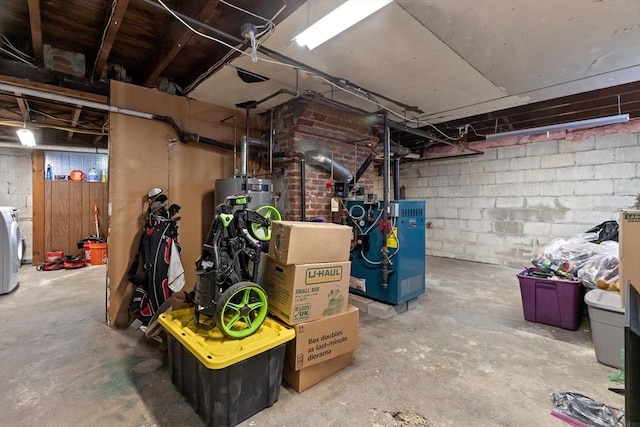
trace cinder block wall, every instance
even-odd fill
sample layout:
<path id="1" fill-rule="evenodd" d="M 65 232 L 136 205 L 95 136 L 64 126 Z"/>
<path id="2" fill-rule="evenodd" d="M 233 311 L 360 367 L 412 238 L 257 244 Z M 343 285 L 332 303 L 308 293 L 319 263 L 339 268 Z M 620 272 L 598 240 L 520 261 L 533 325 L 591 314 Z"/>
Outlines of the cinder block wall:
<path id="1" fill-rule="evenodd" d="M 298 98 L 288 102 L 274 109 L 274 151 L 291 150 L 302 153 L 314 150 L 324 150 L 331 154 L 334 160 L 345 166 L 355 175 L 357 170 L 372 150 L 369 146 L 377 144 L 377 138 L 370 138 L 370 124 L 364 116 L 344 111 L 345 106 L 321 97 L 322 104 L 308 99 Z M 278 205 L 286 220 L 301 220 L 301 196 L 300 161 L 296 159 L 274 159 L 273 171 L 274 192 L 281 194 Z M 333 196 L 333 188 L 326 186 L 333 182 L 331 171 L 305 163 L 305 193 L 306 221 L 318 216 L 331 218 L 330 201 Z M 374 169 L 373 165 L 357 184 L 371 191 L 373 184 Z M 268 119 L 263 128 L 270 129 Z"/>
<path id="2" fill-rule="evenodd" d="M 619 210 L 633 205 L 640 191 L 640 122 L 581 132 L 564 133 L 551 140 L 544 136 L 484 143 L 483 155 L 403 164 L 401 172 L 401 183 L 405 188 L 407 199 L 426 199 L 428 219 L 433 226 L 428 231 L 427 254 L 518 267 L 529 266 L 532 251 L 555 237 L 568 237 L 586 230 L 606 220 L 617 219 Z M 376 191 L 381 195 L 382 181 L 380 177 L 376 181 Z"/>
<path id="3" fill-rule="evenodd" d="M 12 206 L 20 209 L 18 223 L 21 233 L 25 237 L 26 245 L 26 251 L 23 255 L 24 262 L 30 262 L 32 258 L 32 219 L 33 215 L 32 208 L 32 169 L 31 150 L 7 148 L 0 148 L 0 206 Z"/>

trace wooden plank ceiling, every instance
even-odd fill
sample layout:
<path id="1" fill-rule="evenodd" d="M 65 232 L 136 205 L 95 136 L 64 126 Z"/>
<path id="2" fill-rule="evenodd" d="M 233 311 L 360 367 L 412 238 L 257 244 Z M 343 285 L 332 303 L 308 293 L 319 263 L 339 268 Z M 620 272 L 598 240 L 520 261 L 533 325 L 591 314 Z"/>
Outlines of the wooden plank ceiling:
<path id="1" fill-rule="evenodd" d="M 215 72 L 223 63 L 222 58 L 228 58 L 229 48 L 196 35 L 167 12 L 145 0 L 71 0 L 63 2 L 48 0 L 3 0 L 3 11 L 0 15 L 0 83 L 31 87 L 46 91 L 86 99 L 88 94 L 97 97 L 98 102 L 107 102 L 109 78 L 180 94 L 194 81 Z M 40 99 L 0 90 L 0 138 L 4 141 L 15 141 L 15 129 L 25 123 L 41 132 L 39 138 L 51 143 L 68 143 L 93 146 L 105 146 L 108 139 L 101 137 L 105 129 L 106 113 L 99 110 Z M 179 13 L 213 26 L 239 39 L 241 25 L 247 23 L 261 26 L 267 24 L 260 17 L 273 18 L 274 26 L 298 8 L 305 0 L 285 0 L 257 2 L 249 0 L 218 1 L 202 0 L 165 0 L 163 4 Z M 68 55 L 81 61 L 71 64 L 73 69 L 60 69 Z M 47 51 L 51 47 L 59 58 L 54 65 L 47 61 Z M 250 15 L 240 9 L 250 10 L 255 16 Z"/>

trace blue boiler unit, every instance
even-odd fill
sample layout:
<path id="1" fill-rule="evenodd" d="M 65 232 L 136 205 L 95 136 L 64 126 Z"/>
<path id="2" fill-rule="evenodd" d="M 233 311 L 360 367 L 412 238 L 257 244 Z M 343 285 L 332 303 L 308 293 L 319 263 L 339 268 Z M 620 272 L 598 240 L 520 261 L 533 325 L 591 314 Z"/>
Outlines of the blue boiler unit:
<path id="1" fill-rule="evenodd" d="M 413 299 L 425 293 L 426 267 L 425 253 L 426 247 L 426 201 L 402 200 L 389 202 L 389 221 L 386 225 L 388 232 L 387 243 L 390 260 L 387 287 L 383 287 L 382 264 L 383 231 L 382 202 L 376 201 L 346 200 L 348 216 L 347 223 L 354 228 L 355 246 L 352 250 L 352 259 L 350 289 L 351 293 L 395 305 Z"/>

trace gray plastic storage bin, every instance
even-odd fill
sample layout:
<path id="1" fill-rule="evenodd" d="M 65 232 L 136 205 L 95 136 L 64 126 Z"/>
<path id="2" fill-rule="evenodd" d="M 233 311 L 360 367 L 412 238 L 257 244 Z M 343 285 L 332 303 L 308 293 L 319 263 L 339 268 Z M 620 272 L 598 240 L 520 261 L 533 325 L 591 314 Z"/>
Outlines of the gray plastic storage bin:
<path id="1" fill-rule="evenodd" d="M 595 289 L 586 293 L 585 298 L 585 303 L 587 304 L 592 334 L 592 338 L 595 350 L 596 358 L 602 364 L 620 369 L 624 365 L 620 358 L 620 351 L 624 346 L 624 309 L 622 306 L 621 295 L 617 292 L 606 291 L 599 289 Z"/>

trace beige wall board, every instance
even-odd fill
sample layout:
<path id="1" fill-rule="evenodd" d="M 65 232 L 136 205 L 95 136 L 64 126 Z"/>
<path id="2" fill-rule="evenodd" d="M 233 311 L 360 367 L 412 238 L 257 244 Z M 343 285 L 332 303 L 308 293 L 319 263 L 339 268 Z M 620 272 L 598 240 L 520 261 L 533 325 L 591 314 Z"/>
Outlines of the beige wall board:
<path id="1" fill-rule="evenodd" d="M 168 195 L 170 203 L 175 203 L 181 206 L 180 218 L 178 222 L 179 232 L 178 241 L 182 248 L 181 260 L 185 269 L 186 290 L 191 290 L 196 282 L 195 267 L 195 261 L 201 255 L 202 244 L 213 218 L 215 207 L 214 187 L 216 179 L 231 176 L 232 165 L 230 161 L 229 153 L 216 148 L 200 144 L 175 144 L 170 147 L 169 156 L 170 171 L 169 178 Z"/>
<path id="2" fill-rule="evenodd" d="M 124 326 L 128 321 L 127 307 L 134 287 L 128 282 L 126 275 L 129 265 L 137 252 L 141 229 L 144 223 L 146 208 L 145 204 L 147 192 L 156 186 L 167 190 L 169 181 L 168 168 L 168 153 L 167 142 L 169 129 L 161 123 L 119 114 L 110 114 L 109 162 L 110 166 L 109 187 L 111 213 L 109 225 L 110 233 L 108 240 L 108 271 L 110 291 L 107 311 L 109 323 L 116 326 Z"/>
<path id="3" fill-rule="evenodd" d="M 455 52 L 399 6 L 392 3 L 332 39 L 310 51 L 290 41 L 307 25 L 341 2 L 335 0 L 312 3 L 310 11 L 305 7 L 299 8 L 278 26 L 278 30 L 263 44 L 268 48 L 272 49 L 303 63 L 336 77 L 343 77 L 370 90 L 389 96 L 406 104 L 418 106 L 428 114 L 505 96 L 504 92 L 476 70 Z M 270 78 L 268 82 L 247 85 L 240 80 L 232 67 L 222 70 L 227 74 L 217 73 L 198 86 L 190 96 L 211 103 L 212 97 L 221 96 L 229 105 L 240 101 L 239 96 L 247 97 L 247 90 L 260 91 L 263 86 L 282 87 L 303 92 L 307 90 L 318 91 L 328 97 L 343 97 L 344 92 L 337 88 L 333 89 L 322 79 L 300 72 L 296 78 L 296 70 L 290 67 L 259 61 L 255 63 L 245 56 L 233 60 L 233 65 Z M 379 109 L 374 103 L 360 100 L 355 95 L 345 95 L 349 104 L 372 112 Z M 287 97 L 279 97 L 273 101 L 273 106 L 282 103 Z M 259 99 L 263 92 L 254 96 Z"/>
<path id="4" fill-rule="evenodd" d="M 397 0 L 398 6 L 403 8 L 482 75 L 512 95 L 605 74 L 637 65 L 640 61 L 640 52 L 638 42 L 640 38 L 640 3 L 636 0 L 597 1 L 567 0 L 560 1 L 546 0 L 507 2 L 503 0 L 486 0 L 481 2 L 470 0 L 453 1 L 445 0 L 430 0 L 427 7 L 424 3 L 410 0 Z M 600 88 L 618 83 L 608 82 L 604 75 L 600 80 Z M 572 93 L 593 90 L 588 84 Z"/>
<path id="5" fill-rule="evenodd" d="M 183 264 L 186 276 L 186 289 L 191 289 L 195 283 L 194 264 L 200 253 L 203 239 L 213 216 L 213 190 L 216 179 L 230 176 L 232 172 L 232 152 L 199 143 L 184 144 L 175 141 L 177 136 L 172 128 L 163 122 L 133 117 L 113 112 L 110 116 L 109 185 L 111 207 L 109 245 L 107 322 L 113 326 L 122 327 L 128 324 L 128 306 L 134 286 L 126 280 L 126 273 L 136 252 L 146 212 L 146 195 L 151 188 L 159 187 L 166 191 L 170 203 L 181 205 L 178 240 L 183 248 Z M 116 106 L 154 114 L 173 117 L 184 131 L 196 133 L 224 142 L 232 143 L 234 132 L 233 126 L 218 123 L 223 119 L 236 114 L 244 122 L 237 111 L 118 82 L 111 82 L 111 103 Z"/>

